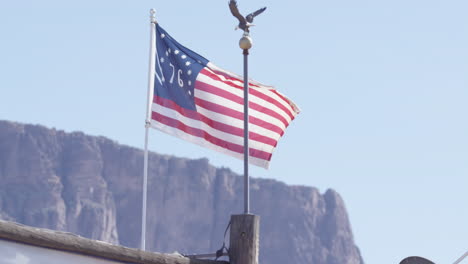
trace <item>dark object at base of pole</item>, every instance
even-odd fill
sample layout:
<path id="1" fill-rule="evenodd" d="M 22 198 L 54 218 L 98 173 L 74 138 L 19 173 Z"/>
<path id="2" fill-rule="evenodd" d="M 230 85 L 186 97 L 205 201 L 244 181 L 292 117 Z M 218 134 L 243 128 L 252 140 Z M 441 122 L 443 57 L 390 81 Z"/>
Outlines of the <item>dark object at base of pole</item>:
<path id="1" fill-rule="evenodd" d="M 229 256 L 229 260 L 230 264 L 258 264 L 259 248 L 259 236 L 260 220 L 260 216 L 256 215 L 248 214 L 243 214 L 241 215 L 231 215 L 230 240 Z"/>
<path id="2" fill-rule="evenodd" d="M 413 256 L 412 257 L 408 257 L 404 259 L 399 263 L 401 264 L 435 264 L 435 263 L 431 261 L 421 257 Z"/>

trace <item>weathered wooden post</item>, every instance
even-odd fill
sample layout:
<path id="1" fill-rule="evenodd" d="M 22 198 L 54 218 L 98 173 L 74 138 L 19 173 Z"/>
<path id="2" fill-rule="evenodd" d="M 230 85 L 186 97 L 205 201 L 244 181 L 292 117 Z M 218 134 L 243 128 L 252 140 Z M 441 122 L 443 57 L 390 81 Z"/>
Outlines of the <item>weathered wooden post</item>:
<path id="1" fill-rule="evenodd" d="M 260 216 L 256 215 L 248 214 L 243 214 L 239 215 L 231 215 L 230 239 L 230 243 L 229 256 L 230 264 L 258 264 L 259 248 L 259 238 Z"/>

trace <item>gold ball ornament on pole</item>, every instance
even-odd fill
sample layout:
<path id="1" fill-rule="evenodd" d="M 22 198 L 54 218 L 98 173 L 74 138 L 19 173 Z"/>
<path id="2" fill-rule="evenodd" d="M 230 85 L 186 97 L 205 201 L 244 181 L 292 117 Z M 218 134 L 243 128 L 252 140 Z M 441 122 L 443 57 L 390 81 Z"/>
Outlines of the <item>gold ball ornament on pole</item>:
<path id="1" fill-rule="evenodd" d="M 239 41 L 239 47 L 244 50 L 249 50 L 252 46 L 253 43 L 251 37 L 248 35 L 244 34 L 242 38 Z"/>

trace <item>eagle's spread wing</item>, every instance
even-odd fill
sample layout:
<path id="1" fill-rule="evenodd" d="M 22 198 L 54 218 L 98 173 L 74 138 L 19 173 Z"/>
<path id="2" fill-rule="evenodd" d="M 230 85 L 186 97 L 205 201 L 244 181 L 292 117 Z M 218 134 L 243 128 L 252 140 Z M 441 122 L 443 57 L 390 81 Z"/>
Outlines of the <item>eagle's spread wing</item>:
<path id="1" fill-rule="evenodd" d="M 247 22 L 252 23 L 255 16 L 259 15 L 260 14 L 267 9 L 265 8 L 267 7 L 264 7 L 254 12 L 249 14 L 246 18 Z"/>
<path id="2" fill-rule="evenodd" d="M 245 18 L 241 15 L 237 7 L 237 3 L 236 0 L 230 0 L 229 5 L 230 10 L 233 16 L 237 18 L 241 24 L 246 22 Z"/>

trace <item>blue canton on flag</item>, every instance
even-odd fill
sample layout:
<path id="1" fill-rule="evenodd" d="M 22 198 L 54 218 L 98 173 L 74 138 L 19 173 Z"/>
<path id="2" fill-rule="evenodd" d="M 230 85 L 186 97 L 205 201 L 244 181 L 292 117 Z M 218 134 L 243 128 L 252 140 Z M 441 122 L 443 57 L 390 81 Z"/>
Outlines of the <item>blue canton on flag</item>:
<path id="1" fill-rule="evenodd" d="M 166 99 L 172 100 L 178 105 L 191 110 L 196 110 L 194 99 L 194 89 L 196 77 L 201 70 L 207 65 L 208 60 L 188 49 L 177 42 L 158 25 L 156 25 L 157 30 L 156 37 L 156 68 L 155 95 L 159 96 Z"/>

